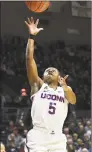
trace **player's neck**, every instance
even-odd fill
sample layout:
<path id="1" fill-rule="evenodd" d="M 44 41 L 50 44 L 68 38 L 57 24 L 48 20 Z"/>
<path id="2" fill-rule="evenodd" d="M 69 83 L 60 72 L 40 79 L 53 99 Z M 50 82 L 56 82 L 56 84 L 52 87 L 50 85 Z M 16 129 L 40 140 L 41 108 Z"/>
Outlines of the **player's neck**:
<path id="1" fill-rule="evenodd" d="M 55 91 L 57 88 L 58 84 L 56 83 L 52 83 L 48 84 L 49 87 L 54 89 Z"/>

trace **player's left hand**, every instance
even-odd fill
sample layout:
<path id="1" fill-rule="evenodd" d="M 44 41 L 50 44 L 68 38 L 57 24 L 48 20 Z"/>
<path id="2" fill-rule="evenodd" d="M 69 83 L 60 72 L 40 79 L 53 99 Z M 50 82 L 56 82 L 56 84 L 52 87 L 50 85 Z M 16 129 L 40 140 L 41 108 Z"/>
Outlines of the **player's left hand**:
<path id="1" fill-rule="evenodd" d="M 67 86 L 66 79 L 67 79 L 69 75 L 67 75 L 63 78 L 64 77 L 59 77 L 59 82 L 60 86 Z"/>

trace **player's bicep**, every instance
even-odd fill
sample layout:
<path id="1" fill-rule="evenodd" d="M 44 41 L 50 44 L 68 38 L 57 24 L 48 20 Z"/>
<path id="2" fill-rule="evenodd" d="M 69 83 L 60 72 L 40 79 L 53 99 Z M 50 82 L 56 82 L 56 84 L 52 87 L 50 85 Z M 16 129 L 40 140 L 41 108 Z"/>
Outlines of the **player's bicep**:
<path id="1" fill-rule="evenodd" d="M 39 77 L 39 86 L 41 87 L 43 85 L 44 81 Z"/>
<path id="2" fill-rule="evenodd" d="M 39 80 L 37 68 L 34 58 L 33 60 L 30 64 L 30 59 L 28 62 L 28 58 L 26 64 L 27 70 L 27 74 L 30 85 L 33 85 L 35 83 L 39 83 Z"/>

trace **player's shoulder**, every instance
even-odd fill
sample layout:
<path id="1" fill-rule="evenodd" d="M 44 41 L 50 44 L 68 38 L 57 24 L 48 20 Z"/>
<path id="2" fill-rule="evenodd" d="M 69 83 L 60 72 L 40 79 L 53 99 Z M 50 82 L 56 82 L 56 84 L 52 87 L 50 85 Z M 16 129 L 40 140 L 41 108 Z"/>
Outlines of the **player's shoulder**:
<path id="1" fill-rule="evenodd" d="M 43 83 L 41 88 L 45 88 L 46 87 L 47 89 L 48 85 L 47 83 Z"/>
<path id="2" fill-rule="evenodd" d="M 64 92 L 63 88 L 60 86 L 57 87 L 57 92 L 60 93 Z"/>
<path id="3" fill-rule="evenodd" d="M 30 98 L 33 100 L 36 94 L 37 96 L 39 93 L 40 92 L 44 90 L 44 91 L 48 89 L 48 85 L 45 83 L 44 82 L 38 91 L 37 91 L 33 94 L 32 94 Z"/>

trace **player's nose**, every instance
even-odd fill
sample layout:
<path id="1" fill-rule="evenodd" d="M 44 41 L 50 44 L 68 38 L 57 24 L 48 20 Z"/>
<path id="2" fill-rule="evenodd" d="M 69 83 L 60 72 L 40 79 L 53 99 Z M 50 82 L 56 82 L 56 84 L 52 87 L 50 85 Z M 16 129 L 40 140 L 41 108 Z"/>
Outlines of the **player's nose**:
<path id="1" fill-rule="evenodd" d="M 54 73 L 52 72 L 54 71 L 50 69 L 48 72 L 50 74 Z"/>

